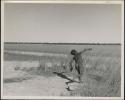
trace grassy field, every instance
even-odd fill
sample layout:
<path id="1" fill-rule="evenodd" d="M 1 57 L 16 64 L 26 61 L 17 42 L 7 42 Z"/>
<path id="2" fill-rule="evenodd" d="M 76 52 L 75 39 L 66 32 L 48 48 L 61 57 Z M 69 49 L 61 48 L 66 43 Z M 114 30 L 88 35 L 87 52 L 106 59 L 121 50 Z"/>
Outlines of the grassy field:
<path id="1" fill-rule="evenodd" d="M 83 59 L 87 60 L 86 61 L 86 72 L 84 76 L 83 77 L 83 84 L 79 84 L 75 85 L 75 89 L 71 91 L 65 91 L 63 86 L 60 86 L 63 91 L 60 91 L 60 94 L 53 94 L 56 95 L 65 96 L 65 92 L 66 93 L 70 96 L 76 96 L 105 97 L 115 97 L 120 96 L 120 92 L 121 76 L 121 46 L 119 45 L 62 45 L 42 44 L 5 44 L 4 49 L 7 50 L 25 51 L 30 52 L 41 52 L 46 53 L 61 54 L 65 54 L 69 56 L 67 57 L 59 57 L 41 56 L 41 57 L 29 55 L 16 54 L 4 53 L 4 79 L 6 92 L 4 93 L 6 94 L 9 83 L 16 82 L 20 82 L 25 81 L 26 83 L 28 78 L 29 79 L 33 76 L 39 76 L 50 79 L 51 81 L 51 78 L 55 78 L 55 80 L 57 76 L 52 72 L 56 72 L 59 73 L 64 72 L 67 77 L 71 77 L 77 73 L 75 71 L 71 73 L 69 70 L 68 65 L 72 57 L 70 54 L 71 49 L 75 49 L 79 51 L 83 50 L 85 48 L 90 48 L 94 49 L 83 54 Z M 56 80 L 58 85 L 58 81 L 61 85 L 64 85 L 65 81 L 60 80 Z M 47 95 L 53 95 L 51 93 Z M 12 87 L 11 85 L 9 89 Z M 56 85 L 55 88 L 56 90 Z"/>

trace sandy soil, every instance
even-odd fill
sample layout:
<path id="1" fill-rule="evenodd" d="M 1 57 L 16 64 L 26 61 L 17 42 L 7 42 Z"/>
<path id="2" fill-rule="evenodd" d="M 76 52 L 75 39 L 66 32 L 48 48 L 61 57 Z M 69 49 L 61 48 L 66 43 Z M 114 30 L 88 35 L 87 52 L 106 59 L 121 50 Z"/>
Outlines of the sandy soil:
<path id="1" fill-rule="evenodd" d="M 67 80 L 54 76 L 56 77 L 53 77 L 47 78 L 42 76 L 38 76 L 36 77 L 32 77 L 34 78 L 27 80 L 22 81 L 24 82 L 6 83 L 4 85 L 4 95 L 9 96 L 29 96 L 27 95 L 32 96 L 56 96 L 65 95 L 69 95 L 69 93 L 66 89 L 66 87 L 67 87 L 65 83 L 66 81 Z"/>
<path id="2" fill-rule="evenodd" d="M 3 90 L 3 94 L 6 96 L 62 96 L 66 95 L 67 96 L 69 95 L 69 91 L 67 91 L 67 85 L 64 83 L 68 81 L 69 80 L 56 76 L 56 75 L 49 77 L 42 76 L 38 75 L 32 75 L 20 70 L 17 70 L 17 72 L 14 68 L 17 66 L 17 62 L 6 62 L 4 66 L 5 66 L 4 69 L 4 79 Z"/>

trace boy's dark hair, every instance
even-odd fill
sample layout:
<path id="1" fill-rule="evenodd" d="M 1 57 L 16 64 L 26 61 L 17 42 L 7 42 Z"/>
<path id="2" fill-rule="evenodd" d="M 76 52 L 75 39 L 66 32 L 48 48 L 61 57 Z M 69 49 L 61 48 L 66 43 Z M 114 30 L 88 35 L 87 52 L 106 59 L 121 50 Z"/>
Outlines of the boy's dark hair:
<path id="1" fill-rule="evenodd" d="M 71 54 L 74 55 L 78 52 L 74 49 L 72 51 L 71 49 Z"/>

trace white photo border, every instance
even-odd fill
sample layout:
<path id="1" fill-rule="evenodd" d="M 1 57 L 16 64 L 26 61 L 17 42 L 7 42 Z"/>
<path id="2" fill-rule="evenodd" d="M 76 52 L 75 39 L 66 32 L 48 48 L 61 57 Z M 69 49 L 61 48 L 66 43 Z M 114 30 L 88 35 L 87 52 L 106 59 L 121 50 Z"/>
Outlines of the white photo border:
<path id="1" fill-rule="evenodd" d="M 96 1 L 92 0 L 77 0 L 79 1 L 75 0 L 35 0 L 37 1 L 33 0 L 2 0 L 1 3 L 1 98 L 4 99 L 49 99 L 47 100 L 56 99 L 60 100 L 63 99 L 77 100 L 79 99 L 84 100 L 82 99 L 87 100 L 93 99 L 96 100 L 123 100 L 124 98 L 124 1 L 122 0 L 94 0 Z M 121 97 L 71 97 L 49 96 L 3 96 L 3 61 L 4 45 L 4 5 L 7 3 L 37 3 L 48 4 L 46 3 L 53 4 L 61 4 L 59 3 L 64 4 L 120 4 L 121 6 L 122 16 L 121 14 L 122 19 L 121 21 L 122 25 L 121 30 L 122 31 L 121 36 Z"/>

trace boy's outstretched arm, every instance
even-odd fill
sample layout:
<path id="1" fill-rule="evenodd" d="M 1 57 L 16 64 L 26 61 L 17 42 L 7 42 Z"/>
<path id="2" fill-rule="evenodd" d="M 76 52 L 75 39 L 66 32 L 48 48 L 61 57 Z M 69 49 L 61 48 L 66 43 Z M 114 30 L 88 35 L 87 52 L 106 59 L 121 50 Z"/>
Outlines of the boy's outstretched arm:
<path id="1" fill-rule="evenodd" d="M 87 51 L 92 50 L 92 48 L 85 48 L 84 50 L 79 53 L 83 53 Z"/>

